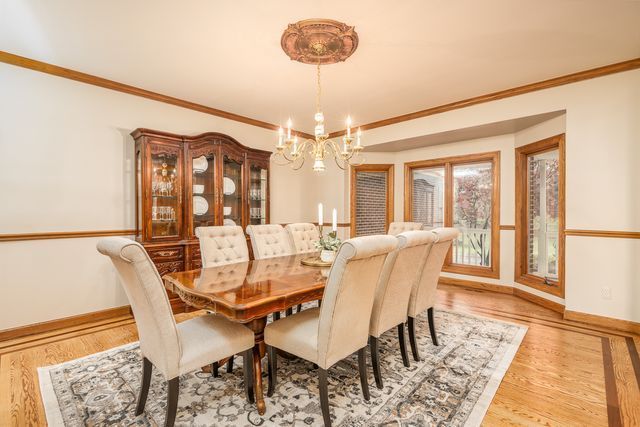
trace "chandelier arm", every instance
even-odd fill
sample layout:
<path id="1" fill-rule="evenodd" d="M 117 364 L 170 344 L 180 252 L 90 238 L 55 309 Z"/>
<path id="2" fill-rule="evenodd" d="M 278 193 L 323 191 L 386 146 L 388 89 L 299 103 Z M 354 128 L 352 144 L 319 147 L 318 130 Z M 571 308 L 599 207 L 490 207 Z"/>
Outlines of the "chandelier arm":
<path id="1" fill-rule="evenodd" d="M 338 156 L 335 156 L 333 157 L 336 164 L 341 170 L 345 171 L 346 169 L 346 165 L 341 165 L 337 157 Z"/>
<path id="2" fill-rule="evenodd" d="M 305 156 L 301 156 L 302 160 L 299 166 L 294 166 L 291 168 L 295 171 L 300 170 L 304 164 L 305 162 L 306 157 Z"/>
<path id="3" fill-rule="evenodd" d="M 291 164 L 293 161 L 289 159 L 282 153 L 276 152 L 271 155 L 271 159 L 279 166 L 285 166 Z M 284 158 L 285 162 L 283 163 L 278 162 L 279 157 L 280 158 Z"/>

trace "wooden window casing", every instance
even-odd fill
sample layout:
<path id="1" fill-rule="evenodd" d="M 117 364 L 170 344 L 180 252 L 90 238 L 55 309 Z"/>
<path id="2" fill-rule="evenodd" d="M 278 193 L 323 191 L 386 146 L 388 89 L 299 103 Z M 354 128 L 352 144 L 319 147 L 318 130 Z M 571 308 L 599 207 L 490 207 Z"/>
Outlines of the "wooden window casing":
<path id="1" fill-rule="evenodd" d="M 515 191 L 516 197 L 515 238 L 515 282 L 563 298 L 564 294 L 565 225 L 565 175 L 566 171 L 565 154 L 565 135 L 561 134 L 516 148 L 516 159 Z M 527 248 L 529 243 L 528 204 L 529 197 L 528 184 L 528 158 L 533 155 L 558 150 L 559 154 L 558 177 L 558 280 L 550 280 L 528 273 L 528 253 Z"/>
<path id="2" fill-rule="evenodd" d="M 405 163 L 404 208 L 404 221 L 413 221 L 413 171 L 417 169 L 440 167 L 444 167 L 445 172 L 444 183 L 445 194 L 444 199 L 444 227 L 453 227 L 454 216 L 453 211 L 454 202 L 453 197 L 454 185 L 453 170 L 454 166 L 475 164 L 485 162 L 492 163 L 492 191 L 491 228 L 490 232 L 491 238 L 491 266 L 466 265 L 453 263 L 452 249 L 448 253 L 443 267 L 443 271 L 459 274 L 493 278 L 500 278 L 500 229 L 500 151 L 489 152 L 410 162 Z"/>
<path id="3" fill-rule="evenodd" d="M 386 174 L 386 201 L 385 224 L 385 233 L 388 229 L 390 224 L 394 219 L 394 164 L 364 164 L 357 166 L 351 166 L 350 183 L 350 233 L 351 237 L 356 237 L 357 215 L 356 196 L 357 198 L 357 174 L 360 172 L 377 172 Z"/>

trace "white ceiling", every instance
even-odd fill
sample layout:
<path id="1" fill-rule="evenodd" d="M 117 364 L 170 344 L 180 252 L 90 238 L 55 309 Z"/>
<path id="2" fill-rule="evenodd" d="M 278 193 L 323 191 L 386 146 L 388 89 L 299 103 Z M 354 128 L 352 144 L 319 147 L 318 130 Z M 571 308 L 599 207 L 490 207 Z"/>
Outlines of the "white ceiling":
<path id="1" fill-rule="evenodd" d="M 640 1 L 489 0 L 333 1 L 220 1 L 119 0 L 99 1 L 73 0 L 0 0 L 0 50 L 2 50 L 273 123 L 283 124 L 290 114 L 296 129 L 313 133 L 315 67 L 291 61 L 280 49 L 280 36 L 288 23 L 307 18 L 333 18 L 355 26 L 360 38 L 359 48 L 347 62 L 323 67 L 323 103 L 328 131 L 342 130 L 347 112 L 358 125 L 491 92 L 633 58 L 640 57 Z"/>

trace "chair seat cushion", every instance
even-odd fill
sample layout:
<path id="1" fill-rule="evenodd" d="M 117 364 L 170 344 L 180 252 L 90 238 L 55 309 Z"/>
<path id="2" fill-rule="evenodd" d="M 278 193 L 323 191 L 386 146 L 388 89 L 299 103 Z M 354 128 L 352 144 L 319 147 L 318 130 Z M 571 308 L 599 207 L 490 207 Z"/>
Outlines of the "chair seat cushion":
<path id="1" fill-rule="evenodd" d="M 252 348 L 254 344 L 254 333 L 244 325 L 230 321 L 223 317 L 218 315 L 209 314 L 191 319 L 177 324 L 177 328 L 180 341 L 182 355 L 180 361 L 180 374 L 190 372 L 203 366 L 246 350 Z"/>
<path id="2" fill-rule="evenodd" d="M 317 363 L 318 355 L 318 328 L 320 309 L 316 307 L 294 314 L 273 322 L 266 327 L 264 334 L 266 344 L 280 349 L 314 363 Z"/>

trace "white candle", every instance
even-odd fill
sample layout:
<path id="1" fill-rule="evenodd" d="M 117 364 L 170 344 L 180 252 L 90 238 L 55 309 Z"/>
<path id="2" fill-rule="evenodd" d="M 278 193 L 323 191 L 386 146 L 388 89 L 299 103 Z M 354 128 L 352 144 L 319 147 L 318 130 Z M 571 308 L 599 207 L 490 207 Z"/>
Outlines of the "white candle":
<path id="1" fill-rule="evenodd" d="M 322 203 L 319 203 L 318 206 L 318 223 L 321 227 L 323 224 L 323 207 Z"/>
<path id="2" fill-rule="evenodd" d="M 362 132 L 360 127 L 359 126 L 357 133 L 357 139 L 356 146 L 359 147 L 361 146 L 361 138 Z"/>
<path id="3" fill-rule="evenodd" d="M 350 137 L 351 135 L 351 125 L 352 123 L 351 118 L 349 115 L 347 118 L 347 137 Z"/>
<path id="4" fill-rule="evenodd" d="M 283 142 L 284 133 L 282 127 L 279 127 L 278 135 L 279 133 L 278 146 L 282 148 Z"/>
<path id="5" fill-rule="evenodd" d="M 337 231 L 337 210 L 338 209 L 334 208 L 332 214 L 332 229 L 334 232 Z"/>
<path id="6" fill-rule="evenodd" d="M 290 140 L 291 138 L 291 132 L 292 122 L 290 118 L 289 118 L 287 122 L 287 139 Z"/>

